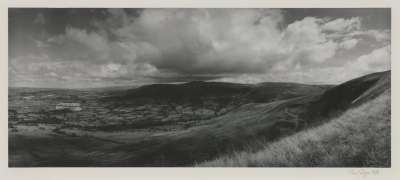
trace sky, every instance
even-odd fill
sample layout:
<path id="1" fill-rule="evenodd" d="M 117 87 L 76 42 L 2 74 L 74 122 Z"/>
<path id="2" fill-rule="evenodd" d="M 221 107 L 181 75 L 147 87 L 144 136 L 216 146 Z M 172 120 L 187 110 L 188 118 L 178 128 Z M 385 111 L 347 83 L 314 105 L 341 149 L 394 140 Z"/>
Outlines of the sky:
<path id="1" fill-rule="evenodd" d="M 312 84 L 337 84 L 362 75 L 390 69 L 391 37 L 391 23 L 390 9 L 377 8 L 307 9 L 112 9 L 18 8 L 10 8 L 8 13 L 9 17 L 9 55 L 8 66 L 10 87 L 82 88 L 116 86 L 136 86 L 154 83 L 172 83 L 194 81 L 215 81 L 241 83 L 280 82 L 292 82 Z"/>

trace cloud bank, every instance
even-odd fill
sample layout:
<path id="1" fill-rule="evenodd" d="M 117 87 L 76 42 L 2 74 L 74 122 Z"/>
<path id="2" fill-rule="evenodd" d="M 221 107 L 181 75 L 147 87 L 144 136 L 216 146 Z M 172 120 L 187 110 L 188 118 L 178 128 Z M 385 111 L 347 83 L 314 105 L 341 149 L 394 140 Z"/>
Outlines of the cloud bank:
<path id="1" fill-rule="evenodd" d="M 144 9 L 134 16 L 121 9 L 109 9 L 103 12 L 107 18 L 100 20 L 92 20 L 87 22 L 95 27 L 91 29 L 66 25 L 63 33 L 45 36 L 35 39 L 35 53 L 25 54 L 10 58 L 9 69 L 12 83 L 43 81 L 50 82 L 54 80 L 71 82 L 78 86 L 87 83 L 109 85 L 155 82 L 160 79 L 190 77 L 194 80 L 199 78 L 220 81 L 255 83 L 265 81 L 287 81 L 309 83 L 337 83 L 362 74 L 390 69 L 390 30 L 363 29 L 363 17 L 340 18 L 322 17 L 305 17 L 300 20 L 285 24 L 285 15 L 280 9 Z M 35 17 L 35 24 L 46 24 L 46 18 L 42 13 Z"/>

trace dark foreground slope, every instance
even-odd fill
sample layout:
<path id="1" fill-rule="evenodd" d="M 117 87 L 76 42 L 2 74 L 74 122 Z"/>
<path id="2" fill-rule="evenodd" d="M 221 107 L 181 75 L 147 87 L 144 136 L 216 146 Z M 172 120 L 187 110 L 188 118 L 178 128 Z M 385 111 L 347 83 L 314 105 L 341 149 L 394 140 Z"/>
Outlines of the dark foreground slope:
<path id="1" fill-rule="evenodd" d="M 318 115 L 323 116 L 328 115 L 333 112 L 346 110 L 350 107 L 359 105 L 372 99 L 380 95 L 385 91 L 390 88 L 390 71 L 385 71 L 387 72 L 382 72 L 370 74 L 365 76 L 354 79 L 332 88 L 327 90 L 310 108 L 309 113 L 314 116 Z"/>
<path id="2" fill-rule="evenodd" d="M 284 138 L 274 142 L 259 142 L 258 145 L 263 143 L 263 148 L 255 150 L 251 147 L 245 151 L 238 151 L 231 154 L 220 157 L 214 160 L 201 163 L 196 166 L 209 167 L 273 167 L 391 167 L 391 161 L 390 110 L 390 89 L 386 89 L 384 92 L 359 106 L 348 110 L 341 115 L 320 126 L 303 131 Z"/>
<path id="3" fill-rule="evenodd" d="M 253 152 L 264 148 L 266 142 L 267 144 L 311 128 L 328 123 L 334 118 L 352 109 L 369 104 L 373 110 L 374 104 L 369 103 L 384 93 L 390 91 L 390 72 L 383 72 L 362 77 L 331 88 L 327 86 L 316 86 L 281 83 L 267 83 L 256 85 L 243 85 L 224 83 L 212 83 L 196 82 L 178 85 L 162 85 L 146 86 L 138 89 L 126 91 L 121 95 L 104 98 L 103 101 L 121 103 L 125 106 L 129 106 L 133 103 L 180 104 L 188 104 L 192 107 L 199 103 L 203 106 L 210 105 L 209 101 L 215 104 L 225 104 L 224 98 L 228 97 L 228 104 L 235 104 L 234 108 L 224 113 L 216 114 L 202 123 L 179 131 L 174 131 L 148 136 L 141 136 L 140 140 L 134 140 L 123 143 L 108 140 L 94 139 L 89 135 L 69 137 L 59 135 L 48 137 L 9 136 L 10 140 L 9 152 L 19 152 L 13 157 L 17 163 L 11 163 L 10 166 L 191 166 L 195 164 L 220 157 L 231 153 L 249 149 Z M 368 166 L 368 163 L 361 163 L 351 165 Z M 387 127 L 382 127 L 381 131 L 386 131 Z M 227 163 L 219 166 L 229 166 Z M 304 166 L 311 165 L 304 162 Z M 363 157 L 363 153 L 358 155 Z"/>

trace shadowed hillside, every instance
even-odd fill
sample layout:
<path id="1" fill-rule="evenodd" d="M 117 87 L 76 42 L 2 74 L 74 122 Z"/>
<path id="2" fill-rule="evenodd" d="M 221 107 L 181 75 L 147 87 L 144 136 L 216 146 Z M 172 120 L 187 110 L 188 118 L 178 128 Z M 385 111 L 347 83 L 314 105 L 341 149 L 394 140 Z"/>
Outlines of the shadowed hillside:
<path id="1" fill-rule="evenodd" d="M 326 89 L 333 86 L 327 85 L 311 85 L 292 83 L 262 83 L 253 85 L 247 84 L 224 83 L 220 82 L 210 82 L 194 81 L 189 83 L 179 84 L 156 84 L 144 86 L 135 89 L 129 90 L 124 93 L 106 98 L 104 100 L 113 100 L 117 99 L 122 100 L 153 99 L 160 99 L 176 101 L 188 100 L 193 99 L 212 98 L 216 99 L 226 97 L 241 97 L 241 100 L 245 100 L 253 102 L 268 102 L 278 100 L 313 94 L 317 94 Z"/>
<path id="2" fill-rule="evenodd" d="M 209 167 L 213 166 L 216 167 L 390 167 L 391 163 L 390 126 L 390 90 L 386 89 L 383 93 L 358 107 L 350 109 L 340 116 L 320 126 L 300 132 L 274 142 L 257 142 L 265 146 L 260 150 L 256 150 L 251 146 L 243 152 L 238 151 L 233 153 L 229 156 L 224 156 L 217 159 L 199 164 L 196 166 Z"/>
<path id="3" fill-rule="evenodd" d="M 351 106 L 358 105 L 380 95 L 381 94 L 390 87 L 390 71 L 385 71 L 387 72 L 382 72 L 370 74 L 359 78 L 354 79 L 332 88 L 326 91 L 311 107 L 309 114 L 313 116 L 319 115 L 324 116 L 334 113 L 338 111 L 345 110 Z"/>

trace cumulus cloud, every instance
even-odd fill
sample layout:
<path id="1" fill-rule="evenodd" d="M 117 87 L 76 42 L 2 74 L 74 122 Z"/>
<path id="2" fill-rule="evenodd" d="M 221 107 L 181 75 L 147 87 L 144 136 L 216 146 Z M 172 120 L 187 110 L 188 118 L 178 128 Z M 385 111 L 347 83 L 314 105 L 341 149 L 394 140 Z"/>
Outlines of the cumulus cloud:
<path id="1" fill-rule="evenodd" d="M 157 58 L 140 57 L 141 61 L 147 61 L 160 69 L 182 73 L 200 74 L 236 72 L 263 71 L 272 60 L 265 59 L 265 54 L 264 50 L 270 51 L 272 47 L 280 38 L 279 30 L 277 28 L 281 15 L 278 10 L 218 10 L 214 9 L 200 10 L 169 10 L 152 9 L 143 11 L 140 17 L 133 23 L 116 30 L 116 33 L 124 39 L 129 39 L 135 42 L 146 42 L 159 52 L 160 56 Z"/>
<path id="2" fill-rule="evenodd" d="M 42 48 L 46 58 L 23 57 L 30 60 L 22 60 L 18 58 L 11 60 L 14 64 L 13 73 L 24 72 L 29 72 L 34 75 L 40 76 L 40 72 L 48 78 L 59 78 L 65 80 L 81 79 L 104 80 L 108 79 L 125 80 L 136 80 L 145 78 L 154 79 L 190 77 L 207 77 L 207 79 L 217 78 L 222 81 L 240 81 L 247 82 L 270 81 L 293 81 L 302 82 L 315 78 L 316 73 L 338 72 L 341 67 L 324 67 L 336 59 L 338 52 L 345 53 L 351 53 L 360 43 L 364 36 L 372 37 L 378 42 L 390 42 L 390 30 L 363 30 L 361 17 L 343 18 L 328 18 L 306 17 L 285 25 L 284 14 L 280 9 L 145 9 L 133 16 L 120 9 L 109 9 L 106 13 L 107 17 L 101 21 L 97 20 L 89 23 L 95 25 L 96 29 L 89 29 L 67 26 L 64 33 L 49 37 L 45 40 L 36 40 L 36 44 Z M 375 62 L 373 57 L 383 56 L 384 52 L 379 51 L 351 61 L 354 65 L 341 63 L 342 66 L 361 66 L 365 69 L 365 62 Z M 379 70 L 373 65 L 367 65 L 370 69 Z"/>
<path id="3" fill-rule="evenodd" d="M 354 61 L 348 61 L 344 66 L 328 67 L 317 68 L 307 69 L 298 69 L 294 68 L 290 73 L 286 72 L 277 72 L 273 74 L 244 74 L 236 75 L 229 77 L 225 77 L 214 80 L 216 81 L 230 82 L 243 83 L 258 83 L 271 81 L 282 82 L 280 81 L 288 82 L 300 82 L 313 84 L 315 83 L 324 84 L 331 83 L 336 84 L 341 83 L 360 76 L 375 72 L 382 71 L 390 70 L 390 57 L 391 51 L 390 45 L 375 49 L 371 52 L 360 56 Z"/>
<path id="4" fill-rule="evenodd" d="M 305 64 L 312 63 L 320 63 L 332 57 L 335 53 L 337 49 L 338 44 L 332 40 L 328 38 L 326 34 L 322 32 L 322 27 L 324 24 L 324 20 L 316 18 L 311 17 L 307 17 L 302 20 L 293 23 L 288 25 L 287 29 L 283 33 L 283 43 L 281 47 L 277 47 L 280 49 L 284 49 L 288 50 L 285 52 L 289 57 L 287 60 L 297 63 Z M 285 59 L 282 60 L 281 63 L 285 61 Z"/>
<path id="5" fill-rule="evenodd" d="M 358 17 L 354 17 L 349 19 L 340 18 L 333 20 L 330 21 L 326 23 L 322 26 L 322 28 L 324 31 L 341 32 L 350 32 L 355 30 L 359 30 L 361 27 L 361 19 Z"/>
<path id="6" fill-rule="evenodd" d="M 356 39 L 347 39 L 349 40 L 345 40 L 340 43 L 339 46 L 345 49 L 347 49 L 347 50 L 352 48 L 356 46 L 358 42 L 358 40 Z"/>
<path id="7" fill-rule="evenodd" d="M 364 73 L 366 72 L 381 71 L 389 70 L 390 68 L 390 62 L 391 46 L 389 45 L 373 50 L 371 53 L 367 54 L 361 56 L 354 62 L 349 63 L 348 66 L 351 66 L 360 71 Z"/>
<path id="8" fill-rule="evenodd" d="M 388 30 L 366 30 L 362 31 L 355 31 L 349 34 L 349 35 L 354 37 L 361 36 L 366 36 L 374 38 L 376 41 L 381 42 L 386 42 L 390 41 L 390 31 Z"/>
<path id="9" fill-rule="evenodd" d="M 131 61 L 148 63 L 161 70 L 187 74 L 206 74 L 264 72 L 282 65 L 320 63 L 334 56 L 339 44 L 328 38 L 323 31 L 330 27 L 332 22 L 336 25 L 343 23 L 342 28 L 347 29 L 355 23 L 349 23 L 345 20 L 328 21 L 316 18 L 308 17 L 288 25 L 286 29 L 281 30 L 279 26 L 282 21 L 282 14 L 279 10 L 261 9 L 225 9 L 221 10 L 213 9 L 190 9 L 186 10 L 162 9 L 146 9 L 133 21 L 124 20 L 122 27 L 113 29 L 113 33 L 121 40 L 117 42 L 111 42 L 97 33 L 71 28 L 67 28 L 64 38 L 81 44 L 94 51 L 96 55 L 88 56 L 127 63 Z M 125 17 L 127 15 L 113 9 L 110 18 L 117 17 Z M 353 18 L 347 21 L 353 22 Z"/>
<path id="10" fill-rule="evenodd" d="M 68 40 L 74 41 L 82 44 L 91 49 L 91 50 L 98 51 L 98 52 L 104 50 L 108 48 L 108 44 L 107 40 L 97 33 L 93 32 L 87 32 L 84 30 L 73 28 L 68 27 L 66 30 L 66 33 L 65 38 Z"/>

